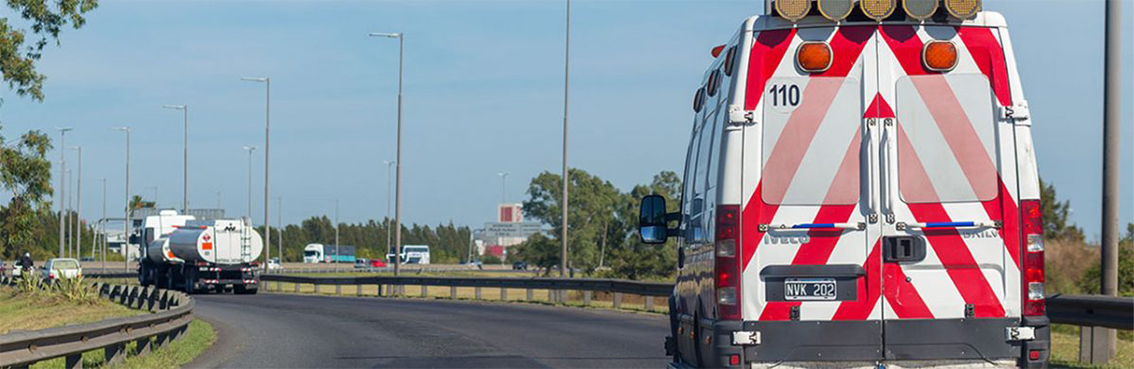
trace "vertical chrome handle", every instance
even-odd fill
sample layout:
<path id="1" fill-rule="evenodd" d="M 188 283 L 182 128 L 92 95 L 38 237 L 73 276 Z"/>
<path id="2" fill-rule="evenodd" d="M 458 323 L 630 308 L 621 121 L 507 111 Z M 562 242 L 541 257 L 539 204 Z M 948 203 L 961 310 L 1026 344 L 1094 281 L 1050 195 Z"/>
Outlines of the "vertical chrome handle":
<path id="1" fill-rule="evenodd" d="M 874 133 L 874 129 L 877 125 L 877 118 L 868 118 L 866 126 L 866 137 L 868 141 L 867 149 L 868 155 L 868 198 L 870 209 L 869 219 L 871 223 L 877 222 L 878 214 L 878 183 L 879 179 L 877 166 L 878 156 L 878 152 L 877 141 Z"/>
<path id="2" fill-rule="evenodd" d="M 885 147 L 885 156 L 886 160 L 885 177 L 887 193 L 886 196 L 886 212 L 892 216 L 894 213 L 894 203 L 893 199 L 897 192 L 893 185 L 894 180 L 893 176 L 894 168 L 894 160 L 892 147 L 895 143 L 894 122 L 893 118 L 886 118 L 884 121 L 883 133 L 884 132 L 883 144 Z"/>

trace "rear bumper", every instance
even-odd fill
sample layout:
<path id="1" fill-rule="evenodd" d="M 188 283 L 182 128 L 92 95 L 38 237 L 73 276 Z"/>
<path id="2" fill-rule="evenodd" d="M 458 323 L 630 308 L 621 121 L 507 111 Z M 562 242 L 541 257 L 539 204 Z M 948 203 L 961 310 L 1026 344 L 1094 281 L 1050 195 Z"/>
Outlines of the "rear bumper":
<path id="1" fill-rule="evenodd" d="M 880 361 L 890 367 L 1045 367 L 1051 350 L 1049 323 L 1046 317 L 1030 317 L 1022 320 L 1018 318 L 994 319 L 951 319 L 872 321 L 719 321 L 701 325 L 711 330 L 712 342 L 710 352 L 703 356 L 704 364 L 711 367 L 739 367 L 730 365 L 730 356 L 740 354 L 742 366 L 761 366 L 767 364 L 791 367 L 825 367 L 837 362 L 839 367 L 854 366 L 876 367 Z M 738 331 L 759 332 L 760 344 L 751 346 L 732 346 L 732 333 Z M 1007 335 L 1008 327 L 1035 327 L 1035 339 L 1023 341 L 1009 341 Z M 1028 354 L 1037 350 L 1038 358 L 1031 361 Z"/>

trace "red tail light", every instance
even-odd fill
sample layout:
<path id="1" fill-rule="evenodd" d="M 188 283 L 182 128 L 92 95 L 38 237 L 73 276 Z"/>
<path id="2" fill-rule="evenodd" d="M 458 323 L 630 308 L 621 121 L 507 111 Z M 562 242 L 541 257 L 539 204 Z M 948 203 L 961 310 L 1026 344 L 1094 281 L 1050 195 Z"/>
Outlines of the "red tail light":
<path id="1" fill-rule="evenodd" d="M 1040 200 L 1022 200 L 1020 204 L 1024 237 L 1025 242 L 1023 264 L 1023 290 L 1024 298 L 1023 315 L 1028 316 L 1041 316 L 1045 314 L 1044 269 L 1044 249 L 1042 211 Z"/>
<path id="2" fill-rule="evenodd" d="M 718 318 L 728 320 L 741 320 L 740 300 L 741 294 L 740 286 L 741 270 L 740 266 L 738 234 L 739 226 L 739 205 L 720 205 L 718 209 L 715 227 L 715 243 L 714 247 L 715 263 L 714 271 L 716 283 L 715 287 Z"/>

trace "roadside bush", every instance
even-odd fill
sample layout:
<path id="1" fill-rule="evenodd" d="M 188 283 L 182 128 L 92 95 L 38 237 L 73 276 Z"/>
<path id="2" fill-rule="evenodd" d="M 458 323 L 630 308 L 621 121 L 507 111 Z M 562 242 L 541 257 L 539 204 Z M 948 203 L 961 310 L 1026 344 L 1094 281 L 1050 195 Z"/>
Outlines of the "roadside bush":
<path id="1" fill-rule="evenodd" d="M 1058 293 L 1067 294 L 1080 294 L 1085 293 L 1082 287 L 1082 281 L 1091 265 L 1097 264 L 1099 259 L 1099 249 L 1090 247 L 1081 241 L 1062 239 L 1047 239 L 1045 243 L 1045 286 L 1049 295 Z"/>
<path id="2" fill-rule="evenodd" d="M 96 303 L 98 299 L 97 291 L 93 290 L 93 285 L 85 283 L 83 277 L 80 276 L 75 278 L 66 278 L 58 280 L 51 286 L 53 293 L 67 300 L 81 303 L 92 304 Z"/>
<path id="3" fill-rule="evenodd" d="M 33 295 L 42 293 L 44 285 L 41 279 L 32 272 L 24 271 L 16 286 L 18 291 L 22 294 L 27 295 Z"/>

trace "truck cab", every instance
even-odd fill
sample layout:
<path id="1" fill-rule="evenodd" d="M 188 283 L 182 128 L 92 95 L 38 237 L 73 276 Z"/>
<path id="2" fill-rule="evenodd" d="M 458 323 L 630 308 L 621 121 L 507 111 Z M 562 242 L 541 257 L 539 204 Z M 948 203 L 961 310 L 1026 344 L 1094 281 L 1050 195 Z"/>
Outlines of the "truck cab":
<path id="1" fill-rule="evenodd" d="M 667 214 L 665 199 L 655 195 L 642 200 L 639 236 L 648 243 L 678 238 L 678 276 L 670 303 L 671 332 L 665 346 L 677 365 L 702 367 L 831 366 L 844 367 L 986 365 L 1010 367 L 1043 367 L 1049 355 L 1049 324 L 1044 308 L 1043 247 L 1038 181 L 1029 114 L 1004 16 L 981 10 L 980 0 L 778 0 L 767 2 L 767 14 L 749 17 L 725 44 L 712 49 L 713 60 L 692 95 L 693 125 L 687 153 L 679 212 Z"/>

